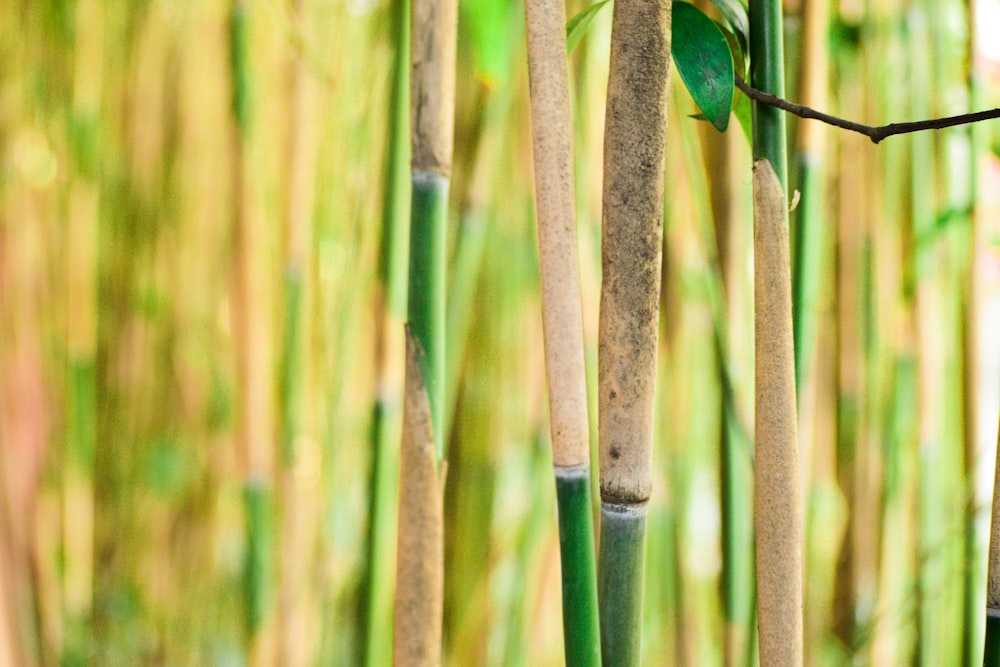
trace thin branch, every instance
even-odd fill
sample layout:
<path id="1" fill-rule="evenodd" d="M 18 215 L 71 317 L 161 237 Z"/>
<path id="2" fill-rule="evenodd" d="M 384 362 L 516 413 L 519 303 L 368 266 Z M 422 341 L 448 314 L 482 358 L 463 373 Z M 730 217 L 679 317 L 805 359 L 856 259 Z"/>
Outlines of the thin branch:
<path id="1" fill-rule="evenodd" d="M 739 74 L 735 74 L 735 82 L 737 87 L 752 99 L 764 104 L 775 107 L 803 118 L 816 120 L 867 136 L 876 144 L 890 136 L 926 130 L 935 130 L 997 118 L 1000 118 L 1000 108 L 936 119 L 891 124 L 880 126 L 871 126 L 833 116 L 802 105 L 792 103 L 784 99 L 751 87 Z"/>

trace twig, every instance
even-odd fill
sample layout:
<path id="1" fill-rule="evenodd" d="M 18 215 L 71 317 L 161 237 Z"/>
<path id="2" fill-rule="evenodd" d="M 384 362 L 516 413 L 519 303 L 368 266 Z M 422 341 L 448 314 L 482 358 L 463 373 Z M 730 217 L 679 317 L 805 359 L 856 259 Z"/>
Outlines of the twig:
<path id="1" fill-rule="evenodd" d="M 825 123 L 862 134 L 869 137 L 876 145 L 889 136 L 920 131 L 940 129 L 992 119 L 1000 117 L 1000 108 L 928 120 L 889 124 L 881 126 L 871 126 L 833 116 L 802 105 L 796 104 L 771 94 L 759 90 L 749 85 L 740 75 L 735 74 L 735 85 L 749 97 L 761 103 L 778 108 L 802 118 L 819 120 Z"/>

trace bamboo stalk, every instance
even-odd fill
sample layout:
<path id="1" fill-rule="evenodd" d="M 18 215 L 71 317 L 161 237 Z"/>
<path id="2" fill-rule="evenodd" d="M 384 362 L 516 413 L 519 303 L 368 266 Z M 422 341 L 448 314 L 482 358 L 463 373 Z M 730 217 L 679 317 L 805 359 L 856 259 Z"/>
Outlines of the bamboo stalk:
<path id="1" fill-rule="evenodd" d="M 567 665 L 598 665 L 601 661 L 593 529 L 591 514 L 589 429 L 576 227 L 573 158 L 564 0 L 525 0 L 531 103 L 535 190 L 542 291 L 542 308 L 551 433 L 559 515 L 562 573 L 564 646 Z"/>
<path id="2" fill-rule="evenodd" d="M 761 664 L 772 666 L 801 665 L 803 660 L 802 627 L 802 552 L 795 378 L 788 226 L 785 127 L 783 115 L 756 102 L 753 106 L 754 206 L 755 364 L 755 501 L 757 604 Z M 781 0 L 751 0 L 749 6 L 751 81 L 755 87 L 780 97 L 784 95 L 782 8 Z"/>
<path id="3" fill-rule="evenodd" d="M 387 156 L 384 175 L 385 180 L 379 272 L 380 294 L 376 302 L 376 360 L 377 394 L 373 408 L 371 441 L 372 453 L 369 492 L 369 523 L 365 546 L 363 608 L 359 618 L 361 633 L 361 663 L 370 667 L 387 664 L 391 660 L 393 564 L 396 556 L 392 530 L 396 522 L 396 499 L 398 491 L 398 451 L 394 445 L 398 437 L 400 392 L 403 373 L 402 349 L 404 344 L 402 332 L 406 309 L 406 275 L 408 244 L 409 193 L 407 172 L 409 167 L 409 110 L 410 4 L 408 0 L 397 0 L 393 3 L 392 16 L 396 30 L 392 82 L 389 109 L 390 119 Z"/>
<path id="4" fill-rule="evenodd" d="M 799 470 L 798 466 L 787 217 L 787 208 L 784 191 L 768 159 L 756 159 L 754 167 L 755 362 L 756 369 L 755 410 L 756 455 L 755 460 L 755 522 L 757 538 L 756 554 L 761 664 L 780 666 L 802 665 L 802 622 L 801 505 L 799 497 Z"/>
<path id="5" fill-rule="evenodd" d="M 444 486 L 443 435 L 445 260 L 447 204 L 453 146 L 457 4 L 454 0 L 417 0 L 412 7 L 412 71 L 411 76 L 412 188 L 408 309 L 398 534 L 397 581 L 393 637 L 394 663 L 400 666 L 440 664 L 443 581 L 443 490 Z"/>
<path id="6" fill-rule="evenodd" d="M 795 339 L 796 383 L 798 397 L 801 403 L 809 384 L 815 348 L 817 313 L 822 270 L 823 227 L 825 189 L 823 184 L 827 129 L 822 123 L 800 122 L 797 127 L 798 151 L 796 158 L 801 201 L 795 233 L 795 247 L 793 255 L 793 322 Z M 826 109 L 829 63 L 827 43 L 829 0 L 805 0 L 802 7 L 804 32 L 803 37 L 800 90 L 803 105 Z"/>
<path id="7" fill-rule="evenodd" d="M 639 663 L 646 510 L 651 488 L 651 464 L 662 248 L 663 189 L 669 76 L 670 3 L 657 0 L 632 0 L 614 4 L 606 118 L 602 248 L 602 277 L 598 355 L 601 516 L 601 539 L 598 570 L 602 656 L 605 665 L 634 665 Z"/>

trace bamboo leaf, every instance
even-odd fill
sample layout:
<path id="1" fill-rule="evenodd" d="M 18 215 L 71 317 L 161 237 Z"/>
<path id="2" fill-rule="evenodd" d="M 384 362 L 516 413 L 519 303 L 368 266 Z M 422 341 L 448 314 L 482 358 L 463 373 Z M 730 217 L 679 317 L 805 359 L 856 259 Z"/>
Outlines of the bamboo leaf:
<path id="1" fill-rule="evenodd" d="M 589 6 L 568 20 L 566 25 L 567 35 L 567 52 L 571 52 L 583 37 L 591 23 L 602 8 L 610 2 L 610 0 L 603 0 Z"/>
<path id="2" fill-rule="evenodd" d="M 738 0 L 712 0 L 713 3 L 719 10 L 727 27 L 730 28 L 738 40 L 741 52 L 746 54 L 748 47 L 749 23 L 746 4 Z"/>
<path id="3" fill-rule="evenodd" d="M 684 83 L 696 103 L 719 132 L 727 130 L 735 90 L 733 57 L 728 42 L 718 25 L 694 6 L 684 2 L 673 3 L 672 31 L 672 56 Z"/>

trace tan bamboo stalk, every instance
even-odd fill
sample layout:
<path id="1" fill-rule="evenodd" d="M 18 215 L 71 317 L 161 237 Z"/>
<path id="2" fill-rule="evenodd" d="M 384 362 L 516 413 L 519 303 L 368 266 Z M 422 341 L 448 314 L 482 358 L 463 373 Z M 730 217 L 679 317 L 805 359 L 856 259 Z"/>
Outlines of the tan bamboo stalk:
<path id="1" fill-rule="evenodd" d="M 802 666 L 802 574 L 801 505 L 799 495 L 799 469 L 797 451 L 796 403 L 792 338 L 791 299 L 787 205 L 782 186 L 768 159 L 759 159 L 754 162 L 753 185 L 754 195 L 755 387 L 755 520 L 757 539 L 758 614 L 761 665 L 778 666 Z"/>
<path id="2" fill-rule="evenodd" d="M 554 466 L 568 468 L 589 465 L 589 437 L 576 226 L 570 107 L 563 0 L 526 0 L 525 6 L 531 91 L 531 108 L 535 187 L 542 289 L 542 307 Z"/>
<path id="3" fill-rule="evenodd" d="M 564 0 L 525 0 L 537 221 L 542 291 L 542 312 L 549 404 L 550 429 L 559 505 L 562 574 L 564 639 L 567 665 L 600 665 L 596 577 L 590 501 L 590 454 L 581 295 L 576 227 L 572 137 Z"/>
<path id="4" fill-rule="evenodd" d="M 412 38 L 411 109 L 413 197 L 411 227 L 410 280 L 407 326 L 397 559 L 397 585 L 394 612 L 393 653 L 396 666 L 439 665 L 441 660 L 443 593 L 443 498 L 445 467 L 443 459 L 444 326 L 444 235 L 453 148 L 457 0 L 415 0 L 412 7 Z"/>
<path id="5" fill-rule="evenodd" d="M 670 41 L 670 2 L 658 0 L 624 0 L 614 5 L 605 135 L 602 246 L 602 276 L 598 363 L 599 391 L 600 485 L 602 504 L 598 584 L 600 603 L 602 657 L 605 664 L 630 665 L 639 663 L 646 508 L 651 489 L 651 465 L 663 231 L 662 227 Z"/>

